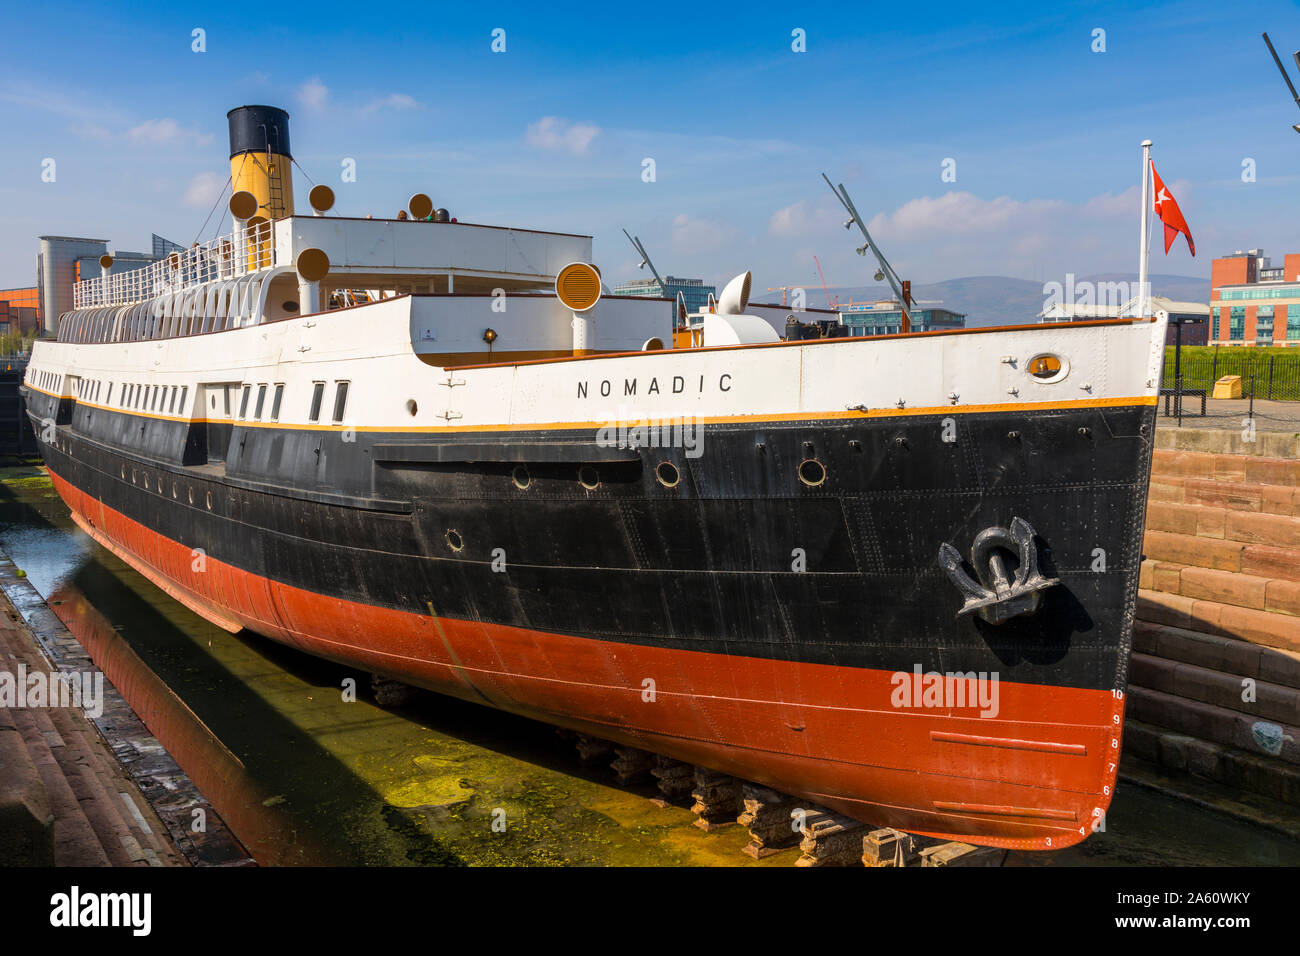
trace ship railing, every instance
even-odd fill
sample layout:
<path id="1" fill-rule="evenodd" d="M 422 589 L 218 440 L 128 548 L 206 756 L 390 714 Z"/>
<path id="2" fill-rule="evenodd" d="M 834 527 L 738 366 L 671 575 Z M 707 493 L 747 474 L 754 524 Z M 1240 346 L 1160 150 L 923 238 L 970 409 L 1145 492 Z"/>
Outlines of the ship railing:
<path id="1" fill-rule="evenodd" d="M 74 284 L 74 308 L 119 305 L 138 302 L 213 280 L 233 278 L 275 267 L 288 255 L 276 249 L 272 222 L 260 222 L 226 235 L 176 251 L 144 267 L 79 281 Z"/>

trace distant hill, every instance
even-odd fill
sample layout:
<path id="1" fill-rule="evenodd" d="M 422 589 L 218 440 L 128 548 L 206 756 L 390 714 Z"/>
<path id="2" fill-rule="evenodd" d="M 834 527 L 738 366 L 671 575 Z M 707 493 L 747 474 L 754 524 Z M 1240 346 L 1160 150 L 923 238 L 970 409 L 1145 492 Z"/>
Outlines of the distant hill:
<path id="1" fill-rule="evenodd" d="M 972 327 L 1033 323 L 1048 297 L 1041 282 L 1002 276 L 974 276 L 913 285 L 913 297 L 922 305 L 934 305 L 967 315 L 967 326 Z M 1210 286 L 1209 279 L 1173 275 L 1153 274 L 1150 278 L 1153 293 L 1178 301 L 1209 302 Z M 882 282 L 870 286 L 830 287 L 830 295 L 841 302 L 889 298 L 889 286 Z M 1106 273 L 1075 277 L 1076 289 L 1081 283 L 1124 282 L 1136 285 L 1137 273 Z M 825 302 L 820 290 L 808 289 L 808 306 L 815 308 L 825 308 Z M 755 298 L 755 302 L 781 302 L 778 294 Z"/>

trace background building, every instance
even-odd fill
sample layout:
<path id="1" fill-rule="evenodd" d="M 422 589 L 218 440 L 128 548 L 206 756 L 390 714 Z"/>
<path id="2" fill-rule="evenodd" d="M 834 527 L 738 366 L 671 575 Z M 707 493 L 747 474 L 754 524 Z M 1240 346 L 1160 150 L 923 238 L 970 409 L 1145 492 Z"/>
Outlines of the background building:
<path id="1" fill-rule="evenodd" d="M 0 290 L 0 335 L 13 334 L 28 334 L 39 331 L 41 327 L 41 316 L 39 291 L 37 287 Z"/>
<path id="2" fill-rule="evenodd" d="M 680 292 L 688 312 L 706 311 L 710 294 L 716 298 L 716 286 L 707 285 L 700 279 L 689 279 L 670 276 L 665 277 L 663 286 L 654 278 L 631 280 L 615 287 L 612 294 L 645 297 L 666 297 L 672 299 L 674 304 L 672 311 L 675 316 L 675 303 Z"/>
<path id="3" fill-rule="evenodd" d="M 1207 345 L 1209 336 L 1209 322 L 1210 306 L 1200 303 L 1175 301 L 1163 296 L 1150 296 L 1150 305 L 1153 311 L 1166 313 L 1171 323 L 1166 333 L 1166 344 L 1174 346 L 1177 334 L 1172 323 L 1179 322 L 1183 325 L 1181 340 L 1182 345 Z M 1038 314 L 1040 323 L 1052 323 L 1117 318 L 1134 313 L 1136 306 L 1135 299 L 1120 305 L 1100 305 L 1057 302 Z"/>
<path id="4" fill-rule="evenodd" d="M 884 300 L 871 303 L 851 303 L 846 306 L 841 306 L 839 314 L 841 323 L 847 327 L 851 336 L 866 336 L 898 333 L 901 328 L 902 312 L 900 303 L 896 300 Z M 917 332 L 961 328 L 965 326 L 965 315 L 941 308 L 918 308 L 914 306 L 909 312 L 911 330 Z"/>
<path id="5" fill-rule="evenodd" d="M 1212 260 L 1210 344 L 1276 346 L 1300 346 L 1300 254 L 1286 254 L 1282 268 L 1275 267 L 1259 248 Z"/>
<path id="6" fill-rule="evenodd" d="M 40 317 L 44 336 L 56 335 L 59 316 L 73 308 L 73 284 L 80 279 L 97 277 L 104 274 L 99 262 L 101 256 L 108 253 L 107 240 L 77 237 L 41 236 L 37 264 L 37 285 Z M 113 252 L 114 262 L 109 273 L 129 272 L 146 266 L 183 247 L 154 234 L 150 253 L 130 252 Z"/>

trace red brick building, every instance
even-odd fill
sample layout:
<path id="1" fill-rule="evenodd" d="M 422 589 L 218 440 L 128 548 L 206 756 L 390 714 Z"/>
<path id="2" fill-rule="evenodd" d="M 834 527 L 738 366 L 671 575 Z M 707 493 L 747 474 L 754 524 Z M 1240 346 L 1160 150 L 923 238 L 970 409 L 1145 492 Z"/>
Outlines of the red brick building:
<path id="1" fill-rule="evenodd" d="M 1248 346 L 1285 346 L 1300 347 L 1300 254 L 1287 254 L 1281 267 L 1274 266 L 1259 248 L 1216 259 L 1212 262 L 1209 344 Z"/>

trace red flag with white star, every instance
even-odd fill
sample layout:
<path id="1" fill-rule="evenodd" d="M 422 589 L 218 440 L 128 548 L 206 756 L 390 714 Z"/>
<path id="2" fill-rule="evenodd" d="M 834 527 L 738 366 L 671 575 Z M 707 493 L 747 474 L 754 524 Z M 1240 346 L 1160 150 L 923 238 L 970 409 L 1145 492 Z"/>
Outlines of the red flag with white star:
<path id="1" fill-rule="evenodd" d="M 1191 254 L 1195 257 L 1195 247 L 1190 231 L 1178 205 L 1161 180 L 1152 162 L 1151 166 L 1155 196 L 1154 203 L 1154 210 L 1164 224 L 1165 240 L 1165 251 L 1167 255 L 1178 233 L 1182 233 L 1185 237 Z"/>

